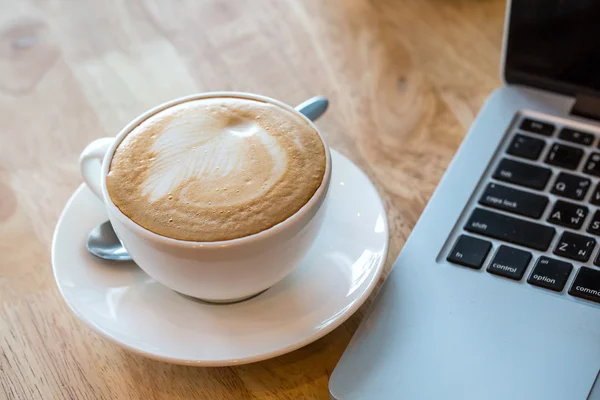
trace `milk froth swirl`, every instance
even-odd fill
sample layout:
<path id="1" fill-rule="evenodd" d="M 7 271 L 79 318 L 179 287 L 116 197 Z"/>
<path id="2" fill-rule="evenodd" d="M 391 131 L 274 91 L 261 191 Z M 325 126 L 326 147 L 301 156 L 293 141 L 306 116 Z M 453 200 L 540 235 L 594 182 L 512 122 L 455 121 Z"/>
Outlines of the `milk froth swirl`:
<path id="1" fill-rule="evenodd" d="M 288 218 L 299 210 L 312 196 L 322 182 L 326 163 L 325 148 L 318 134 L 306 121 L 290 111 L 273 104 L 249 99 L 228 97 L 193 100 L 176 105 L 153 115 L 132 130 L 118 146 L 113 157 L 106 180 L 109 195 L 116 206 L 133 221 L 158 234 L 177 239 L 195 241 L 218 241 L 242 237 L 263 231 Z"/>

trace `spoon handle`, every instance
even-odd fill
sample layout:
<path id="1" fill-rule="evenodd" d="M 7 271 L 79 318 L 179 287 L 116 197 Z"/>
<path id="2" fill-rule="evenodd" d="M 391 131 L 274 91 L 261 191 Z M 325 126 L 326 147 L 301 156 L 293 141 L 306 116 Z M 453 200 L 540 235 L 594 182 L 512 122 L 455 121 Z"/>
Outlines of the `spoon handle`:
<path id="1" fill-rule="evenodd" d="M 324 114 L 327 109 L 329 104 L 328 99 L 323 96 L 315 96 L 305 101 L 299 105 L 294 108 L 298 111 L 303 114 L 312 121 L 315 121 Z"/>

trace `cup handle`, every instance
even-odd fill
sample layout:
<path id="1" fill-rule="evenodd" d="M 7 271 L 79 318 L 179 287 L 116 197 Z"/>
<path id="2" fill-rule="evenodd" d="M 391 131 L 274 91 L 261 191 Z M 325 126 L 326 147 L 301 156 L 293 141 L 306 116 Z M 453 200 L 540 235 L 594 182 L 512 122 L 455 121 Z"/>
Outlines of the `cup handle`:
<path id="1" fill-rule="evenodd" d="M 102 161 L 108 149 L 114 141 L 115 137 L 106 137 L 95 140 L 86 146 L 86 147 L 81 154 L 79 161 L 80 170 L 84 181 L 91 191 L 101 200 L 103 200 L 101 181 L 101 171 Z"/>

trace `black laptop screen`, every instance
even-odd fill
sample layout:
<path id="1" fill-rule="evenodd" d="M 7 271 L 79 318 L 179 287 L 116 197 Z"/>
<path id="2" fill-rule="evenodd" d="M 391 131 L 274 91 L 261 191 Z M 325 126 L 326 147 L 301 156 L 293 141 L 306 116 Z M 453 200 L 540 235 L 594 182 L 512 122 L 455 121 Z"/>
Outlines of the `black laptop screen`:
<path id="1" fill-rule="evenodd" d="M 552 90 L 567 94 L 600 94 L 600 0 L 512 0 L 506 53 L 505 76 L 508 83 L 520 83 Z"/>

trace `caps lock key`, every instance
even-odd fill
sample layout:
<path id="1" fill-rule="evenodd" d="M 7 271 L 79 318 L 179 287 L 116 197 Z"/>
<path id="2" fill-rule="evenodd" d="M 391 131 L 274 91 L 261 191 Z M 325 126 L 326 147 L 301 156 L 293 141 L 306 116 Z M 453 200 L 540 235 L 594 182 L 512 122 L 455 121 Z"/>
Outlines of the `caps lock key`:
<path id="1" fill-rule="evenodd" d="M 489 183 L 486 188 L 479 201 L 480 204 L 490 207 L 518 214 L 537 219 L 541 217 L 548 203 L 548 198 L 540 195 L 512 188 L 502 185 L 494 183 Z"/>

